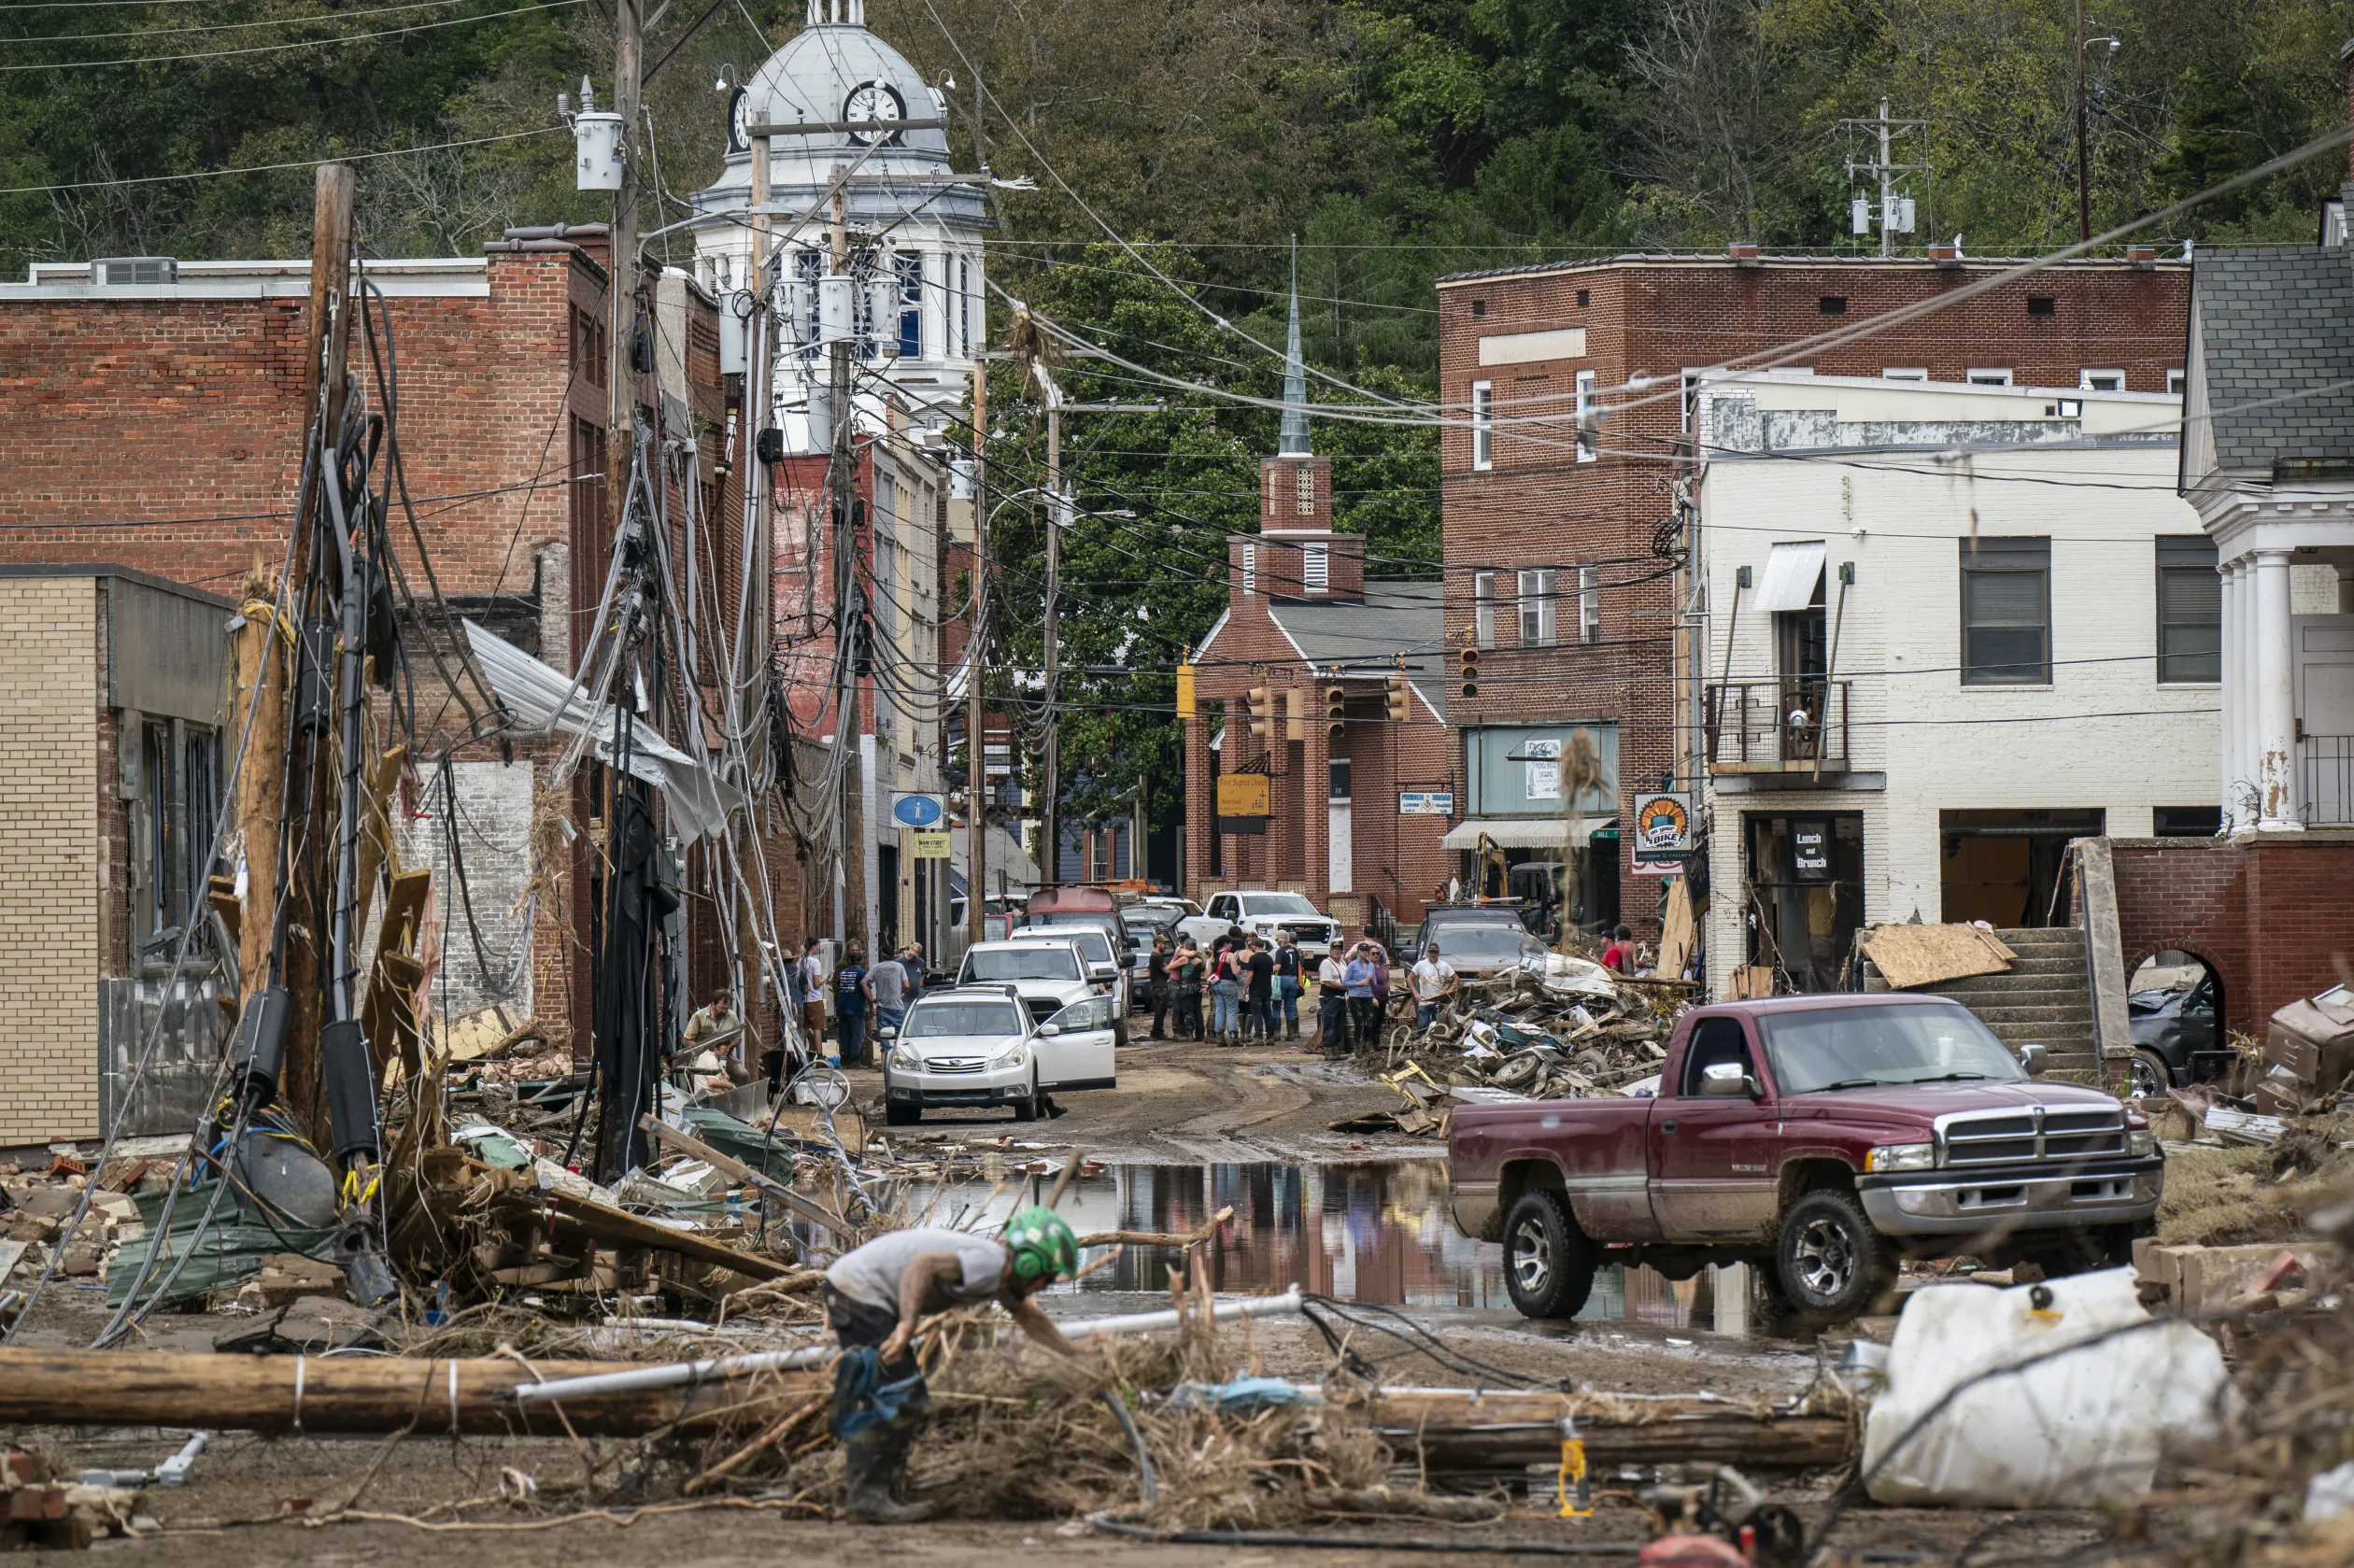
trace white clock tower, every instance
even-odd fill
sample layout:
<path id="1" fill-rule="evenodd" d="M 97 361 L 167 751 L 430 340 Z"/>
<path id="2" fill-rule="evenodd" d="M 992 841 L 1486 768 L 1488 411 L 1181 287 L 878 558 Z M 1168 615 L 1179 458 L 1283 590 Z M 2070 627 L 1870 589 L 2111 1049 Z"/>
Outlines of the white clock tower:
<path id="1" fill-rule="evenodd" d="M 730 101 L 724 168 L 716 183 L 696 193 L 698 275 L 728 309 L 749 310 L 738 294 L 752 290 L 751 127 L 769 128 L 771 233 L 779 284 L 775 303 L 792 318 L 773 371 L 775 420 L 791 450 L 821 449 L 808 433 L 808 388 L 826 379 L 826 357 L 815 348 L 819 279 L 829 271 L 827 195 L 840 172 L 857 164 L 847 185 L 847 215 L 862 286 L 856 293 L 860 381 L 871 393 L 877 376 L 902 394 L 926 427 L 945 425 L 963 403 L 984 333 L 984 234 L 993 225 L 980 184 L 955 178 L 944 129 L 945 102 L 907 60 L 864 26 L 864 0 L 809 0 L 806 26 L 764 64 Z"/>

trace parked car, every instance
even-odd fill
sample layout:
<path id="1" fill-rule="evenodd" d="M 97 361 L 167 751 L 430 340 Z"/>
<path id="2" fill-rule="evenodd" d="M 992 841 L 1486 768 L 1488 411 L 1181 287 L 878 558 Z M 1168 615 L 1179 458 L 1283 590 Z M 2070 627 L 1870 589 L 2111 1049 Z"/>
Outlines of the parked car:
<path id="1" fill-rule="evenodd" d="M 1076 995 L 1043 1022 L 1034 1019 L 1017 982 L 971 984 L 925 995 L 910 1007 L 898 1027 L 883 1027 L 886 1123 L 916 1123 L 926 1109 L 1009 1107 L 1016 1122 L 1036 1120 L 1045 1095 L 1057 1092 L 1116 1087 L 1115 1061 L 1107 998 L 1069 982 Z"/>
<path id="2" fill-rule="evenodd" d="M 1756 1264 L 1791 1309 L 1822 1321 L 1860 1315 L 1893 1286 L 1900 1258 L 1971 1254 L 1997 1263 L 2033 1260 L 2052 1275 L 2127 1261 L 2133 1237 L 2152 1233 L 2164 1165 L 2147 1121 L 2100 1090 L 2034 1080 L 2046 1052 L 2025 1045 L 2021 1062 L 1968 1010 L 1943 998 L 1812 995 L 1695 1008 L 1682 1016 L 1670 1038 L 1658 1096 L 1456 1106 L 1448 1148 L 1454 1219 L 1468 1236 L 1504 1243 L 1507 1292 L 1526 1317 L 1571 1317 L 1584 1303 L 1601 1263 L 1639 1263 L 1680 1281 L 1709 1264 Z"/>
<path id="3" fill-rule="evenodd" d="M 1215 894 L 1210 898 L 1202 914 L 1181 919 L 1178 926 L 1205 949 L 1233 925 L 1266 938 L 1271 942 L 1286 930 L 1301 947 L 1320 952 L 1343 935 L 1336 922 L 1319 913 L 1305 895 L 1290 892 L 1244 891 Z"/>
<path id="4" fill-rule="evenodd" d="M 2237 1053 L 2219 1048 L 2215 983 L 2212 974 L 2206 974 L 2183 986 L 2137 992 L 2129 996 L 2129 1023 L 2134 1052 L 2130 1067 L 2132 1094 L 2144 1099 L 2163 1095 L 2168 1088 L 2213 1080 L 2228 1069 Z"/>
<path id="5" fill-rule="evenodd" d="M 1198 908 L 1184 900 L 1153 899 L 1131 904 L 1121 911 L 1127 935 L 1127 967 L 1129 974 L 1131 1006 L 1142 1008 L 1145 1002 L 1151 953 L 1156 938 L 1167 933 L 1173 940 L 1186 907 L 1198 913 Z"/>
<path id="6" fill-rule="evenodd" d="M 1542 942 L 1528 932 L 1517 912 L 1508 907 L 1492 908 L 1435 906 L 1429 909 L 1416 934 L 1411 952 L 1398 956 L 1411 965 L 1429 943 L 1436 940 L 1445 960 L 1459 973 L 1469 977 L 1520 968 L 1524 959 L 1533 956 L 1540 960 L 1547 950 Z"/>

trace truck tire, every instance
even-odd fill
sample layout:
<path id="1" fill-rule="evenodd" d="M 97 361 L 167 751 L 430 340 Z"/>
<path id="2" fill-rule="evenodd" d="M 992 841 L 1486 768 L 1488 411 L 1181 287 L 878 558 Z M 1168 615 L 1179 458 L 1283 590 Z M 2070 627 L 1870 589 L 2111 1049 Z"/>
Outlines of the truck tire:
<path id="1" fill-rule="evenodd" d="M 2144 1048 L 2135 1050 L 2127 1064 L 2128 1089 L 2130 1096 L 2148 1099 L 2163 1099 L 2173 1081 L 2170 1069 L 2163 1057 L 2153 1051 Z"/>
<path id="2" fill-rule="evenodd" d="M 1890 1246 L 1873 1229 L 1853 1194 L 1838 1189 L 1821 1189 L 1802 1194 L 1786 1211 L 1780 1229 L 1775 1254 L 1776 1273 L 1783 1293 L 1801 1315 L 1830 1321 L 1869 1312 L 1876 1299 L 1893 1284 L 1898 1270 Z"/>
<path id="3" fill-rule="evenodd" d="M 1532 1320 L 1574 1318 L 1589 1298 L 1597 1264 L 1595 1250 L 1579 1228 L 1562 1194 L 1547 1191 L 1524 1193 L 1509 1210 L 1504 1227 L 1505 1272 L 1508 1293 L 1518 1311 Z"/>

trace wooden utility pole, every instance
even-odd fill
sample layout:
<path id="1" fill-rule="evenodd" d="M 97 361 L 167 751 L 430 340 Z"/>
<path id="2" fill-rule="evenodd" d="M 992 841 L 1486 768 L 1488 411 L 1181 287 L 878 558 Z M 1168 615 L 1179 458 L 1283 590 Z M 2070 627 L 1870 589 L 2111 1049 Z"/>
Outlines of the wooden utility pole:
<path id="1" fill-rule="evenodd" d="M 608 425 L 605 473 L 612 539 L 618 542 L 626 518 L 634 453 L 635 391 L 632 359 L 638 268 L 638 176 L 633 150 L 639 119 L 643 58 L 643 14 L 640 0 L 615 0 L 616 41 L 614 106 L 620 118 L 621 173 L 615 194 L 611 230 L 611 329 L 608 335 Z M 590 629 L 591 638 L 603 630 Z"/>
<path id="2" fill-rule="evenodd" d="M 1043 670 L 1045 725 L 1042 759 L 1043 778 L 1042 843 L 1039 862 L 1043 885 L 1058 885 L 1061 817 L 1059 807 L 1058 607 L 1060 538 L 1063 510 L 1060 445 L 1061 395 L 1050 376 L 1045 381 L 1048 423 L 1046 565 L 1043 624 Z"/>
<path id="3" fill-rule="evenodd" d="M 2079 242 L 2088 241 L 2091 236 L 2089 200 L 2089 145 L 2085 72 L 2086 26 L 2083 0 L 2075 0 L 2075 120 Z"/>
<path id="4" fill-rule="evenodd" d="M 988 544 L 986 333 L 984 305 L 984 327 L 973 360 L 973 545 L 967 668 L 968 939 L 974 944 L 986 939 L 985 900 L 986 888 L 987 789 L 986 763 L 984 679 L 988 601 Z"/>
<path id="5" fill-rule="evenodd" d="M 859 544 L 856 523 L 858 478 L 851 412 L 852 376 L 859 303 L 848 256 L 846 169 L 833 170 L 829 247 L 830 274 L 850 290 L 845 332 L 830 346 L 830 466 L 833 477 L 838 636 L 858 646 L 865 629 L 855 564 Z M 845 658 L 838 716 L 839 742 L 847 747 L 850 765 L 844 770 L 840 807 L 845 935 L 863 949 L 868 948 L 864 794 L 868 775 L 860 744 L 863 720 L 861 689 L 854 660 Z"/>

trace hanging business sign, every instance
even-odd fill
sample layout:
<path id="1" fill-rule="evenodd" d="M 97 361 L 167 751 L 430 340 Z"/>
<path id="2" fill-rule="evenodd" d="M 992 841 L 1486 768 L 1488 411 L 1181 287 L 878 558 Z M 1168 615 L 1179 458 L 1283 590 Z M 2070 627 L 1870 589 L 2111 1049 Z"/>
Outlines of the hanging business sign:
<path id="1" fill-rule="evenodd" d="M 894 821 L 902 827 L 923 829 L 935 828 L 944 818 L 944 802 L 940 795 L 919 792 L 897 792 L 893 796 L 892 813 Z"/>
<path id="2" fill-rule="evenodd" d="M 911 855 L 917 859 L 947 859 L 952 857 L 952 835 L 945 831 L 916 831 L 911 835 L 912 842 Z"/>
<path id="3" fill-rule="evenodd" d="M 1397 811 L 1400 815 L 1430 815 L 1452 816 L 1454 809 L 1454 792 L 1450 790 L 1399 791 Z"/>
<path id="4" fill-rule="evenodd" d="M 1636 869 L 1680 864 L 1690 855 L 1693 845 L 1691 798 L 1685 794 L 1663 792 L 1638 793 L 1634 797 L 1633 809 L 1635 831 L 1632 854 Z"/>
<path id="5" fill-rule="evenodd" d="M 1269 781 L 1266 774 L 1236 773 L 1218 776 L 1216 782 L 1216 814 L 1221 817 L 1264 817 L 1269 814 Z"/>

